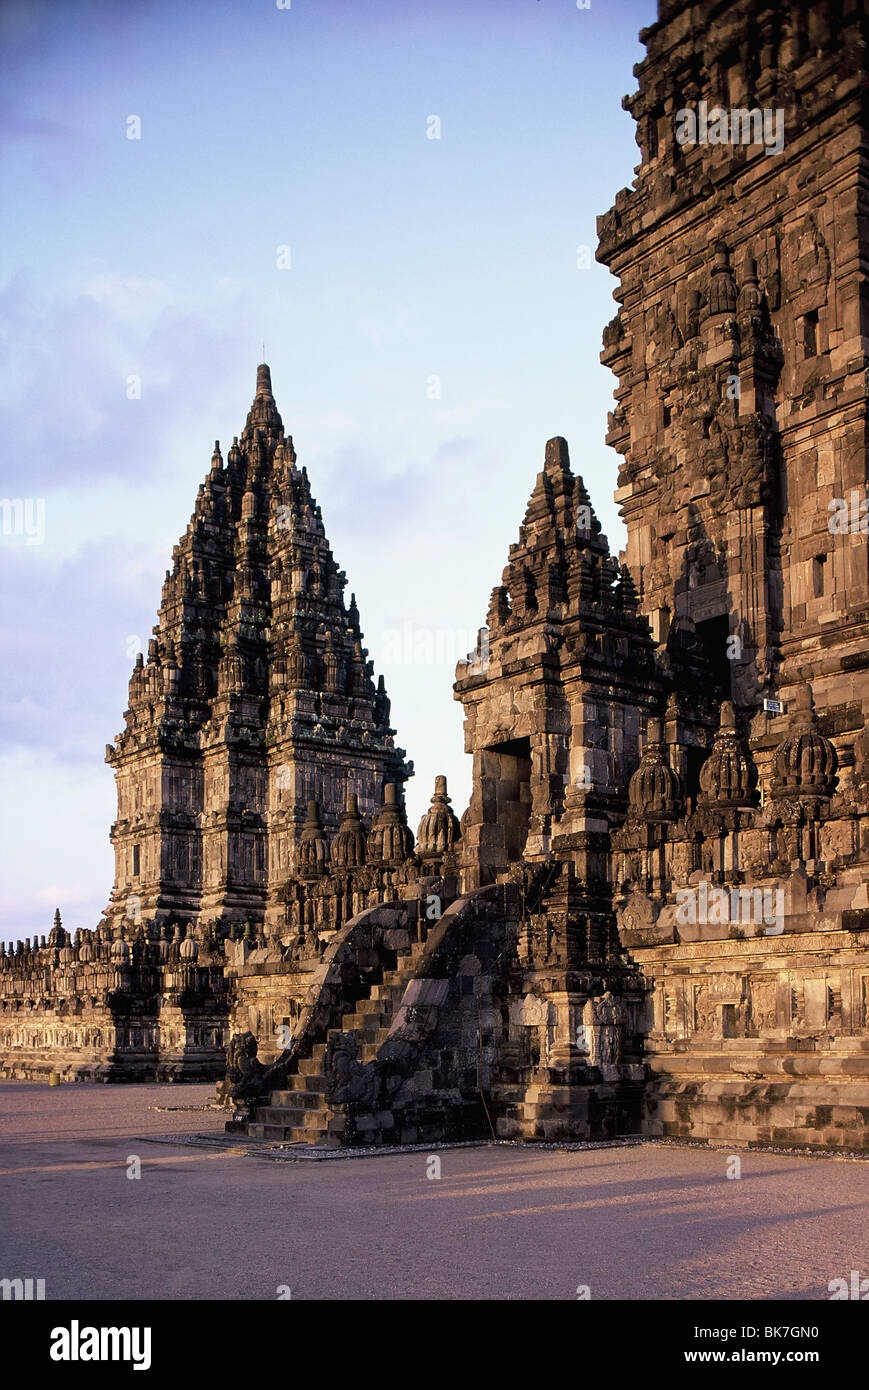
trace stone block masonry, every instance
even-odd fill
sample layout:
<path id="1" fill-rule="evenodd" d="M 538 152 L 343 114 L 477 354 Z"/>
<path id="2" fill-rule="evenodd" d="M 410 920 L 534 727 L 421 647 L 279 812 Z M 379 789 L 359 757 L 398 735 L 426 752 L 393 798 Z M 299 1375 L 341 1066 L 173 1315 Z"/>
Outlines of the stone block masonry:
<path id="1" fill-rule="evenodd" d="M 110 1078 L 217 1076 L 231 1131 L 283 1142 L 366 1146 L 488 1136 L 558 1141 L 635 1134 L 729 1143 L 869 1151 L 869 597 L 867 435 L 867 18 L 862 1 L 662 0 L 629 99 L 642 157 L 634 182 L 599 221 L 599 258 L 616 275 L 618 312 L 604 331 L 602 359 L 618 378 L 608 438 L 619 459 L 617 492 L 629 537 L 624 555 L 613 555 L 563 437 L 549 439 L 521 526 L 491 596 L 477 649 L 455 672 L 474 786 L 460 821 L 440 777 L 415 838 L 406 821 L 401 788 L 413 769 L 395 743 L 383 678 L 376 684 L 352 600 L 262 366 L 245 428 L 223 459 L 219 445 L 167 577 L 155 636 L 134 670 L 124 730 L 106 750 L 118 783 L 115 888 L 99 928 L 70 941 L 58 918 L 48 940 L 0 953 L 0 1073 Z"/>

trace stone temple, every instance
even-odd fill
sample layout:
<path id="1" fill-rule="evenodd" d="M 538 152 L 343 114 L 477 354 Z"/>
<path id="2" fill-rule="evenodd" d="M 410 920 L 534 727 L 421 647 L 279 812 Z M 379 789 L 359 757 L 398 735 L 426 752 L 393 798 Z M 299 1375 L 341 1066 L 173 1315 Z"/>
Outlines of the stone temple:
<path id="1" fill-rule="evenodd" d="M 603 360 L 618 378 L 608 440 L 619 457 L 617 496 L 629 536 L 623 556 L 612 555 L 563 438 L 551 439 L 473 651 L 455 673 L 474 779 L 470 804 L 458 820 L 441 777 L 415 837 L 407 823 L 402 789 L 413 768 L 394 741 L 389 700 L 363 645 L 360 618 L 261 365 L 246 427 L 224 457 L 218 447 L 167 576 L 155 636 L 133 670 L 124 730 L 106 750 L 118 784 L 115 887 L 100 926 L 70 939 L 57 916 L 49 936 L 0 954 L 0 1069 L 6 1077 L 216 1079 L 231 1130 L 270 1140 L 338 1145 L 487 1137 L 561 1140 L 632 1134 L 868 1151 L 869 1139 L 869 597 L 867 430 L 869 363 L 866 16 L 863 1 L 662 0 L 629 99 L 642 157 L 634 182 L 599 221 L 599 258 L 616 276 L 618 312 L 604 331 Z"/>

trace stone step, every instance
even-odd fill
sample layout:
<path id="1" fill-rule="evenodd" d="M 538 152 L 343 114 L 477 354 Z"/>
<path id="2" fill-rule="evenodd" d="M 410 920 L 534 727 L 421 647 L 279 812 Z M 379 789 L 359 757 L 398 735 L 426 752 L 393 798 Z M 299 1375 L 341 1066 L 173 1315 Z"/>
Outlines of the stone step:
<path id="1" fill-rule="evenodd" d="M 360 1037 L 371 1037 L 392 1018 L 392 1011 L 386 1011 L 382 1014 L 370 1015 L 353 1023 L 345 1019 L 346 1027 L 345 1031 L 353 1031 Z"/>
<path id="2" fill-rule="evenodd" d="M 286 1127 L 300 1127 L 308 1129 L 325 1129 L 331 1114 L 326 1107 L 318 1108 L 283 1106 L 266 1106 L 257 1108 L 255 1115 L 255 1122 L 282 1125 Z"/>
<path id="3" fill-rule="evenodd" d="M 398 982 L 390 983 L 384 982 L 372 988 L 370 1000 L 382 1004 L 393 1005 L 403 992 L 406 986 L 403 980 Z"/>
<path id="4" fill-rule="evenodd" d="M 327 1140 L 327 1134 L 325 1130 L 313 1130 L 300 1127 L 275 1124 L 254 1122 L 249 1125 L 248 1132 L 252 1138 L 288 1143 L 324 1144 Z M 329 1143 L 341 1141 L 329 1139 Z"/>
<path id="5" fill-rule="evenodd" d="M 344 1032 L 355 1031 L 360 1045 L 360 1057 L 365 1063 L 375 1060 L 382 1045 L 388 1036 L 393 1019 L 424 950 L 425 942 L 412 942 L 408 950 L 399 953 L 397 968 L 385 973 L 379 983 L 372 986 L 368 996 L 355 1002 L 352 1013 L 345 1015 L 339 1028 L 328 1030 L 326 1042 L 313 1045 L 309 1056 L 299 1060 L 294 1071 L 287 1077 L 285 1088 L 269 1095 L 269 1104 L 257 1107 L 247 1132 L 254 1137 L 290 1143 L 296 1142 L 341 1144 L 345 1130 L 345 1119 L 340 1113 L 335 1116 L 325 1100 L 326 1079 L 323 1066 L 330 1038 Z"/>
<path id="6" fill-rule="evenodd" d="M 368 1042 L 375 1036 L 385 1027 L 390 1027 L 395 1015 L 395 1010 L 387 1011 L 369 1020 L 364 1028 L 359 1034 Z"/>
<path id="7" fill-rule="evenodd" d="M 384 1025 L 364 1032 L 357 1035 L 361 1049 L 365 1049 L 373 1045 L 379 1046 L 379 1041 L 384 1033 Z M 388 1034 L 388 1027 L 386 1031 Z"/>
<path id="8" fill-rule="evenodd" d="M 405 960 L 400 967 L 384 973 L 380 983 L 381 987 L 394 988 L 410 977 L 415 971 L 422 954 L 422 949 L 411 953 Z"/>
<path id="9" fill-rule="evenodd" d="M 397 987 L 415 971 L 418 959 L 410 956 L 401 968 L 391 971 L 385 972 L 377 988 L 383 993 Z"/>
<path id="10" fill-rule="evenodd" d="M 298 1071 L 294 1074 L 307 1078 L 309 1077 L 314 1078 L 323 1077 L 322 1066 L 325 1056 L 325 1047 L 322 1056 L 318 1058 L 313 1058 L 302 1059 L 298 1065 Z"/>
<path id="11" fill-rule="evenodd" d="M 356 1002 L 355 1009 L 357 1016 L 365 1017 L 378 1012 L 382 1007 L 382 1001 L 374 998 L 373 995 L 367 999 L 363 999 Z"/>
<path id="12" fill-rule="evenodd" d="M 326 1084 L 326 1077 L 321 1073 L 312 1073 L 294 1073 L 288 1079 L 292 1091 L 299 1091 L 324 1092 Z"/>
<path id="13" fill-rule="evenodd" d="M 411 970 L 415 968 L 422 955 L 425 943 L 415 943 L 410 951 L 400 958 L 401 964 L 394 969 L 384 972 L 381 982 L 383 984 L 393 984 L 406 977 Z"/>
<path id="14" fill-rule="evenodd" d="M 301 1090 L 296 1090 L 288 1092 L 273 1092 L 264 1103 L 270 1107 L 277 1107 L 284 1106 L 295 1109 L 314 1110 L 325 1105 L 325 1099 L 322 1092 Z M 258 1111 L 262 1106 L 257 1106 Z"/>
<path id="15" fill-rule="evenodd" d="M 374 1059 L 389 1036 L 391 1029 L 391 1022 L 387 1022 L 377 1030 L 375 1035 L 364 1040 L 363 1045 L 364 1060 L 368 1061 Z"/>
<path id="16" fill-rule="evenodd" d="M 253 1136 L 288 1143 L 300 1143 L 322 1145 L 341 1145 L 344 1136 L 345 1124 L 343 1117 L 333 1117 L 319 1126 L 291 1124 L 279 1124 L 271 1122 L 256 1122 L 249 1131 L 252 1135 L 255 1128 L 263 1132 Z"/>
<path id="17" fill-rule="evenodd" d="M 298 1081 L 303 1083 L 299 1086 L 271 1092 L 269 1098 L 269 1104 L 278 1106 L 283 1105 L 293 1106 L 297 1103 L 297 1099 L 300 1093 L 305 1093 L 305 1082 L 308 1078 L 301 1078 L 294 1075 L 287 1079 L 291 1082 Z"/>
<path id="18" fill-rule="evenodd" d="M 267 1103 L 274 1105 L 314 1105 L 322 1100 L 325 1090 L 325 1084 L 310 1084 L 321 1080 L 317 1078 L 294 1076 L 288 1078 L 289 1088 L 273 1091 L 269 1094 Z M 266 1103 L 264 1099 L 259 1103 Z"/>

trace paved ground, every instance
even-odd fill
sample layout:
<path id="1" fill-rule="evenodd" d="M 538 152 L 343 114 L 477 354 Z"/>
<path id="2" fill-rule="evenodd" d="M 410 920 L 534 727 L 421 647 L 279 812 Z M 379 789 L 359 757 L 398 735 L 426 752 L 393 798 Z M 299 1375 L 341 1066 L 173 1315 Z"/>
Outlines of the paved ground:
<path id="1" fill-rule="evenodd" d="M 290 1286 L 293 1298 L 576 1299 L 578 1285 L 589 1285 L 592 1299 L 828 1299 L 828 1282 L 858 1269 L 869 1275 L 868 1166 L 865 1162 L 743 1154 L 741 1180 L 727 1180 L 727 1153 L 654 1146 L 563 1153 L 495 1146 L 441 1151 L 441 1179 L 428 1179 L 425 1153 L 289 1164 L 236 1152 L 153 1143 L 144 1137 L 220 1132 L 224 1117 L 215 1111 L 156 1107 L 205 1107 L 214 1093 L 210 1086 L 67 1086 L 3 1083 L 0 1094 L 0 1277 L 45 1278 L 47 1298 L 276 1298 L 279 1285 Z M 129 1156 L 141 1157 L 141 1179 L 127 1178 Z"/>

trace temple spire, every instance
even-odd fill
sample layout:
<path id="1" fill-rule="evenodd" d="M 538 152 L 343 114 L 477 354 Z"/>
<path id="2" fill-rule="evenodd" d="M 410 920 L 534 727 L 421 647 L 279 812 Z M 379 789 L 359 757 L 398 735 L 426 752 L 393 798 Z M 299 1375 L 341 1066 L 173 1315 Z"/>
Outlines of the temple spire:
<path id="1" fill-rule="evenodd" d="M 261 363 L 257 369 L 256 391 L 242 437 L 243 444 L 249 445 L 257 428 L 262 428 L 271 436 L 278 439 L 283 438 L 283 426 L 272 392 L 270 370 L 268 364 Z"/>
<path id="2" fill-rule="evenodd" d="M 272 389 L 269 365 L 263 363 L 258 366 L 257 373 L 256 398 L 272 398 Z"/>

